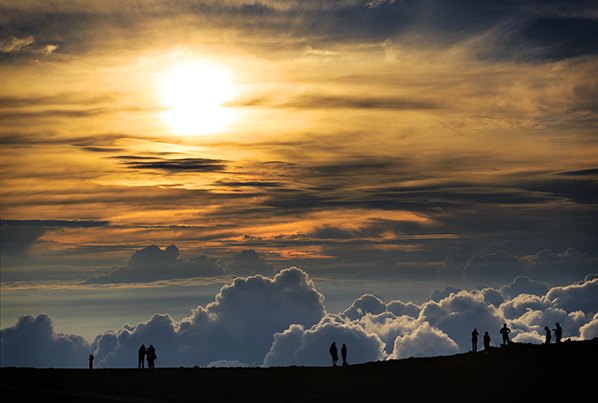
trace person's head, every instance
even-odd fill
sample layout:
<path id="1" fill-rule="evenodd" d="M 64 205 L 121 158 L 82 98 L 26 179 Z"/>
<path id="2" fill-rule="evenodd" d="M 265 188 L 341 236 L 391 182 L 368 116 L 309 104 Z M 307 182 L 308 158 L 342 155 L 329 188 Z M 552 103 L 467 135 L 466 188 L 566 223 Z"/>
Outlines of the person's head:
<path id="1" fill-rule="evenodd" d="M 486 330 L 485 335 L 488 335 L 488 331 L 487 332 Z"/>
<path id="2" fill-rule="evenodd" d="M 558 322 L 554 325 L 558 326 L 556 327 L 560 326 Z"/>
<path id="3" fill-rule="evenodd" d="M 504 322 L 503 327 L 507 327 L 507 324 L 505 323 Z"/>

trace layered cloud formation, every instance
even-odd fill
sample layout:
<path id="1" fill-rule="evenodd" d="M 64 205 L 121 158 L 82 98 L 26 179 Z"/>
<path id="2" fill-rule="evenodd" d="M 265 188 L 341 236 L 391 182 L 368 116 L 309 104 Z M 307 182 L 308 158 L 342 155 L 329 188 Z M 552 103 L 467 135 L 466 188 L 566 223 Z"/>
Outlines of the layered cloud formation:
<path id="1" fill-rule="evenodd" d="M 228 274 L 239 276 L 243 275 L 262 274 L 266 276 L 273 274 L 273 267 L 262 258 L 253 250 L 245 250 L 235 255 L 232 261 L 228 264 L 222 262 L 204 255 L 187 259 L 179 258 L 180 251 L 175 245 L 171 245 L 163 250 L 154 244 L 133 253 L 132 257 L 127 261 L 125 266 L 116 266 L 100 275 L 86 280 L 81 284 L 149 283 L 164 280 L 193 278 L 200 277 L 211 277 Z"/>
<path id="2" fill-rule="evenodd" d="M 540 296 L 538 283 L 519 277 L 503 289 L 485 288 L 471 291 L 452 289 L 434 292 L 429 300 L 421 305 L 399 301 L 385 302 L 373 295 L 363 295 L 344 311 L 337 314 L 326 313 L 323 297 L 305 271 L 293 267 L 283 270 L 270 279 L 259 275 L 236 279 L 223 287 L 213 303 L 195 309 L 190 317 L 177 322 L 167 314 L 153 316 L 146 322 L 124 326 L 116 332 L 110 331 L 100 335 L 91 343 L 79 336 L 56 333 L 51 318 L 45 314 L 20 316 L 15 325 L 1 330 L 2 366 L 67 367 L 85 367 L 89 354 L 94 354 L 97 367 L 136 367 L 136 352 L 141 344 L 153 344 L 157 348 L 159 366 L 277 366 L 300 365 L 318 366 L 331 365 L 328 350 L 331 343 L 346 344 L 349 351 L 349 362 L 354 363 L 419 356 L 449 355 L 470 350 L 471 330 L 477 328 L 481 335 L 488 330 L 494 347 L 499 344 L 499 330 L 504 322 L 512 328 L 512 341 L 539 343 L 543 341 L 544 326 L 553 326 L 558 321 L 563 328 L 565 339 L 590 339 L 598 336 L 598 276 L 588 276 L 585 281 L 561 287 L 553 287 Z"/>

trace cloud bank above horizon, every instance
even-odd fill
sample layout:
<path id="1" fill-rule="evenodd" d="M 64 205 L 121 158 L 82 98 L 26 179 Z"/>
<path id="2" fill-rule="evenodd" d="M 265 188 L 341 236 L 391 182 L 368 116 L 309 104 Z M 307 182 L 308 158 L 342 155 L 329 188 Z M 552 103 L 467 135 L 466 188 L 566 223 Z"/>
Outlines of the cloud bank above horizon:
<path id="1" fill-rule="evenodd" d="M 79 336 L 55 333 L 51 317 L 45 314 L 20 316 L 15 325 L 1 330 L 2 366 L 65 367 L 86 367 L 88 355 L 93 353 L 98 368 L 127 368 L 136 366 L 136 352 L 141 344 L 154 344 L 158 353 L 158 365 L 162 367 L 197 366 L 329 366 L 328 347 L 334 341 L 348 345 L 349 362 L 353 364 L 381 360 L 456 354 L 469 351 L 473 327 L 490 333 L 493 347 L 500 343 L 499 330 L 504 322 L 512 329 L 511 338 L 513 342 L 543 343 L 544 327 L 560 322 L 564 330 L 563 339 L 591 339 L 598 336 L 598 275 L 588 276 L 584 282 L 549 289 L 546 285 L 520 276 L 502 289 L 488 288 L 472 290 L 437 290 L 422 306 L 395 300 L 387 303 L 372 295 L 363 295 L 344 311 L 337 314 L 327 313 L 323 304 L 324 296 L 318 292 L 306 272 L 296 268 L 283 269 L 271 279 L 259 275 L 237 279 L 223 287 L 212 303 L 193 310 L 193 315 L 177 322 L 167 314 L 155 314 L 147 321 L 98 335 L 92 343 Z M 545 287 L 546 292 L 538 295 L 539 287 Z"/>

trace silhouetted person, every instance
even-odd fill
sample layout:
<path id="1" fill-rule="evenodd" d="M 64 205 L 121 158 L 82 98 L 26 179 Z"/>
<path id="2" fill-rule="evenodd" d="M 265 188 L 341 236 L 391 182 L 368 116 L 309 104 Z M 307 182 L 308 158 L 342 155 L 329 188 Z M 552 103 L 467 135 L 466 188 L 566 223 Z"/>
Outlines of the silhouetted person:
<path id="1" fill-rule="evenodd" d="M 338 352 L 335 341 L 333 342 L 329 350 L 330 353 L 332 357 L 333 366 L 336 366 L 338 359 Z"/>
<path id="2" fill-rule="evenodd" d="M 147 350 L 146 353 L 147 360 L 148 364 L 148 368 L 152 369 L 156 367 L 155 366 L 154 362 L 157 357 L 154 346 L 152 345 L 150 345 Z"/>
<path id="3" fill-rule="evenodd" d="M 501 329 L 500 332 L 502 335 L 503 345 L 508 345 L 510 342 L 509 337 L 509 333 L 512 331 L 507 327 L 506 322 Z"/>
<path id="4" fill-rule="evenodd" d="M 89 368 L 90 370 L 93 369 L 93 362 L 95 357 L 94 356 L 90 354 L 89 359 Z"/>
<path id="5" fill-rule="evenodd" d="M 347 366 L 348 365 L 347 360 L 347 348 L 345 344 L 343 344 L 341 349 L 341 353 L 343 364 L 343 366 Z"/>
<path id="6" fill-rule="evenodd" d="M 556 325 L 556 329 L 554 329 L 555 338 L 555 342 L 558 343 L 560 343 L 562 335 L 562 329 L 559 323 L 558 322 L 554 325 Z"/>
<path id="7" fill-rule="evenodd" d="M 551 332 L 547 325 L 545 327 L 546 333 L 545 344 L 550 344 L 551 340 Z"/>
<path id="8" fill-rule="evenodd" d="M 139 369 L 143 369 L 144 368 L 144 364 L 146 353 L 146 349 L 144 344 L 142 344 L 138 351 L 138 367 Z"/>
<path id="9" fill-rule="evenodd" d="M 476 327 L 474 329 L 472 332 L 472 351 L 475 352 L 477 351 L 477 343 L 479 334 Z"/>
<path id="10" fill-rule="evenodd" d="M 491 339 L 487 331 L 486 331 L 483 337 L 484 346 L 484 350 L 487 351 L 489 350 L 490 344 Z"/>

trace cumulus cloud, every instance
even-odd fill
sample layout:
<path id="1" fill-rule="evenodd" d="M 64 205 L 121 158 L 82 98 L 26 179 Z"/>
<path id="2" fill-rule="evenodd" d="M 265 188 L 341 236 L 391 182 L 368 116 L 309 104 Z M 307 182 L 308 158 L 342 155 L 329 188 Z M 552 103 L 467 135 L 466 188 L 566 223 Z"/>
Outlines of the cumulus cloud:
<path id="1" fill-rule="evenodd" d="M 568 312 L 579 310 L 589 313 L 594 313 L 598 312 L 598 278 L 595 278 L 589 281 L 586 281 L 580 284 L 575 284 L 562 287 L 554 287 L 546 294 L 546 298 L 551 301 L 551 302 L 554 307 L 563 309 Z"/>
<path id="2" fill-rule="evenodd" d="M 512 241 L 494 242 L 473 254 L 470 247 L 461 244 L 454 247 L 450 250 L 442 267 L 438 269 L 437 274 L 439 279 L 454 278 L 459 274 L 465 281 L 502 283 L 506 283 L 517 277 L 526 277 L 528 282 L 521 278 L 509 288 L 504 286 L 502 290 L 511 294 L 526 292 L 536 293 L 545 292 L 548 285 L 543 283 L 549 280 L 553 283 L 578 281 L 597 269 L 593 267 L 586 253 L 579 253 L 575 248 L 569 248 L 561 253 L 556 253 L 548 249 L 541 250 L 534 254 L 528 254 Z M 534 287 L 533 292 L 530 287 Z"/>
<path id="3" fill-rule="evenodd" d="M 598 337 L 598 314 L 594 315 L 594 316 L 591 321 L 584 325 L 580 328 L 580 335 L 582 339 L 586 340 L 590 340 L 596 337 Z"/>
<path id="4" fill-rule="evenodd" d="M 193 257 L 189 259 L 179 258 L 180 252 L 176 245 L 171 245 L 163 250 L 155 245 L 151 245 L 135 252 L 127 262 L 125 266 L 116 266 L 100 275 L 86 280 L 83 284 L 135 283 L 144 283 L 163 280 L 214 276 L 225 274 L 225 270 L 217 260 L 205 256 Z"/>
<path id="5" fill-rule="evenodd" d="M 555 253 L 547 249 L 542 250 L 533 255 L 525 256 L 522 260 L 526 262 L 528 266 L 527 272 L 532 276 L 536 278 L 550 278 L 557 281 L 565 281 L 574 278 L 582 278 L 591 273 L 591 268 L 586 254 L 577 252 L 574 248 L 569 248 L 561 253 Z"/>
<path id="6" fill-rule="evenodd" d="M 517 257 L 506 251 L 500 250 L 492 253 L 477 254 L 469 260 L 464 269 L 462 274 L 464 279 L 471 281 L 486 281 L 490 279 L 503 282 L 508 281 L 521 274 L 524 270 L 525 266 Z"/>
<path id="7" fill-rule="evenodd" d="M 500 288 L 503 294 L 507 296 L 514 297 L 521 294 L 530 294 L 540 296 L 544 295 L 550 290 L 547 284 L 542 282 L 530 280 L 527 276 L 517 276 L 509 286 L 504 286 Z"/>
<path id="8" fill-rule="evenodd" d="M 388 358 L 393 359 L 398 359 L 410 357 L 415 357 L 434 356 L 455 354 L 459 352 L 459 346 L 453 340 L 440 330 L 431 326 L 428 322 L 424 322 L 421 326 L 416 329 L 413 333 L 402 337 L 397 337 L 395 341 L 393 354 Z"/>
<path id="9" fill-rule="evenodd" d="M 92 350 L 90 344 L 81 336 L 56 333 L 52 319 L 46 314 L 40 314 L 35 317 L 31 315 L 23 315 L 19 317 L 15 325 L 1 330 L 1 352 L 0 356 L 1 366 L 18 366 L 74 368 L 87 366 L 89 354 Z"/>
<path id="10" fill-rule="evenodd" d="M 504 321 L 504 319 L 501 311 L 493 305 L 486 303 L 485 294 L 479 291 L 461 291 L 437 302 L 433 301 L 429 301 L 423 305 L 418 319 L 427 322 L 441 330 L 449 336 L 463 351 L 467 351 L 470 347 L 471 335 L 472 330 L 476 328 L 480 331 L 488 331 L 492 334 L 498 334 L 499 329 Z"/>
<path id="11" fill-rule="evenodd" d="M 438 290 L 434 290 L 430 295 L 427 300 L 438 302 L 443 299 L 448 297 L 452 294 L 456 294 L 463 290 L 460 289 L 455 287 L 450 286 L 446 286 L 442 291 Z"/>
<path id="12" fill-rule="evenodd" d="M 543 343 L 545 325 L 554 330 L 557 321 L 562 325 L 564 338 L 589 339 L 598 336 L 598 278 L 590 275 L 585 281 L 563 287 L 553 287 L 544 296 L 518 292 L 525 289 L 536 289 L 539 285 L 527 279 L 514 280 L 509 286 L 517 296 L 509 298 L 496 289 L 438 291 L 438 300 L 430 299 L 420 306 L 396 300 L 387 304 L 374 295 L 366 294 L 355 300 L 347 310 L 338 314 L 327 314 L 323 304 L 324 299 L 306 273 L 298 268 L 288 268 L 269 279 L 259 275 L 236 279 L 222 288 L 212 303 L 195 309 L 190 317 L 177 321 L 167 314 L 155 314 L 148 321 L 132 325 L 126 324 L 116 332 L 109 331 L 97 336 L 91 344 L 79 336 L 55 333 L 50 316 L 43 314 L 21 316 L 15 325 L 2 330 L 2 365 L 46 367 L 85 367 L 90 353 L 95 354 L 97 367 L 135 367 L 138 346 L 153 344 L 158 352 L 157 366 L 235 366 L 332 365 L 328 349 L 331 343 L 347 344 L 349 363 L 355 363 L 420 356 L 448 355 L 468 351 L 471 347 L 471 331 L 476 327 L 481 335 L 488 330 L 494 346 L 500 343 L 500 328 L 504 322 L 512 329 L 511 339 L 516 342 Z M 179 255 L 173 248 L 166 251 L 152 249 L 140 251 L 139 256 L 146 257 L 152 256 L 169 261 Z"/>
<path id="13" fill-rule="evenodd" d="M 378 314 L 387 311 L 387 305 L 377 297 L 369 294 L 365 294 L 359 298 L 354 301 L 351 306 L 341 314 L 351 320 L 359 319 L 368 313 L 373 314 Z"/>
<path id="14" fill-rule="evenodd" d="M 328 315 L 317 324 L 308 329 L 300 325 L 293 325 L 283 332 L 274 335 L 274 341 L 264 360 L 263 366 L 283 366 L 294 365 L 317 366 L 331 365 L 331 357 L 328 351 L 332 342 L 336 342 L 339 353 L 342 344 L 346 344 L 348 348 L 348 356 L 347 360 L 353 363 L 361 363 L 385 359 L 384 344 L 376 334 L 368 333 L 359 325 L 351 321 L 346 321 L 337 316 Z"/>
<path id="15" fill-rule="evenodd" d="M 563 337 L 578 337 L 585 338 L 590 335 L 591 331 L 582 333 L 582 329 L 591 329 L 592 316 L 598 309 L 598 279 L 593 279 L 585 282 L 564 287 L 555 287 L 549 290 L 545 296 L 522 294 L 502 304 L 500 308 L 506 318 L 509 318 L 514 332 L 513 340 L 520 342 L 534 340 L 543 340 L 544 329 L 545 325 L 554 330 L 555 323 L 559 322 L 563 329 Z"/>
<path id="16" fill-rule="evenodd" d="M 246 278 L 236 278 L 232 284 L 224 286 L 211 304 L 195 309 L 192 316 L 179 322 L 174 321 L 169 315 L 154 315 L 149 321 L 132 326 L 126 325 L 116 333 L 116 345 L 113 350 L 104 356 L 99 356 L 98 365 L 106 367 L 128 367 L 136 364 L 130 359 L 142 343 L 155 345 L 158 352 L 157 366 L 203 366 L 223 360 L 230 361 L 235 360 L 246 365 L 260 365 L 270 348 L 275 333 L 283 331 L 293 324 L 309 327 L 318 322 L 325 314 L 323 303 L 324 298 L 315 288 L 313 281 L 309 279 L 306 273 L 296 268 L 289 268 L 278 273 L 273 279 L 265 278 L 259 275 Z M 113 343 L 113 336 L 108 333 L 106 343 Z M 98 342 L 98 350 L 102 345 L 103 336 Z"/>
<path id="17" fill-rule="evenodd" d="M 404 303 L 404 302 L 398 300 L 389 302 L 387 305 L 387 310 L 397 316 L 407 316 L 417 318 L 419 314 L 420 310 L 419 306 L 411 302 Z"/>
<path id="18" fill-rule="evenodd" d="M 260 257 L 258 253 L 253 250 L 245 250 L 235 255 L 233 261 L 227 265 L 227 271 L 238 276 L 245 276 L 249 275 L 260 274 L 268 276 L 273 274 L 273 266 Z"/>

